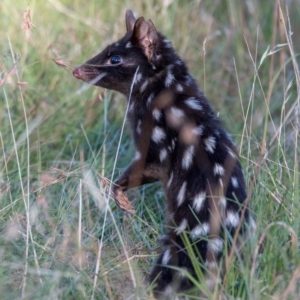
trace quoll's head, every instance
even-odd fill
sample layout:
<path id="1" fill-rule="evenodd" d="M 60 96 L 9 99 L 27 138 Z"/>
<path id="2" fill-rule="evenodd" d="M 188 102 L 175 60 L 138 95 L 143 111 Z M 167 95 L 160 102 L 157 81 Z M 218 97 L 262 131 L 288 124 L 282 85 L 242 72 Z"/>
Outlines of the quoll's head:
<path id="1" fill-rule="evenodd" d="M 139 74 L 145 79 L 149 79 L 162 69 L 168 63 L 162 59 L 163 47 L 163 37 L 156 29 L 151 20 L 146 21 L 142 16 L 136 20 L 131 10 L 127 10 L 125 15 L 126 27 L 126 32 L 125 36 L 116 42 L 108 46 L 99 54 L 73 70 L 73 75 L 77 78 L 94 85 L 110 89 L 116 90 L 124 94 L 129 94 L 130 89 L 135 72 L 139 67 Z"/>

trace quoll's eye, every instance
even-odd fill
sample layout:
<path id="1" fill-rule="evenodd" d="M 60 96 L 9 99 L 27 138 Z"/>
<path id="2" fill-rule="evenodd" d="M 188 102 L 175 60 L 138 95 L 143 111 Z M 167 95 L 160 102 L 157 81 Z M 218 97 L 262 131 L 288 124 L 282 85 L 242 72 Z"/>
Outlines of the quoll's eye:
<path id="1" fill-rule="evenodd" d="M 121 62 L 121 58 L 118 56 L 112 56 L 110 59 L 111 64 L 119 64 Z"/>

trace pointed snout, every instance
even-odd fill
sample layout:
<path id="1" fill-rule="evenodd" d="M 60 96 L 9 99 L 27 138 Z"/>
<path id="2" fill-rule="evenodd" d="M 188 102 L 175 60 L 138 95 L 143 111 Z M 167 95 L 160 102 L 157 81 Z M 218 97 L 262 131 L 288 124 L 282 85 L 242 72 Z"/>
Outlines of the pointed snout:
<path id="1" fill-rule="evenodd" d="M 72 74 L 73 72 L 73 76 L 79 79 L 83 80 L 84 76 L 84 72 L 81 66 L 77 67 L 73 70 Z"/>

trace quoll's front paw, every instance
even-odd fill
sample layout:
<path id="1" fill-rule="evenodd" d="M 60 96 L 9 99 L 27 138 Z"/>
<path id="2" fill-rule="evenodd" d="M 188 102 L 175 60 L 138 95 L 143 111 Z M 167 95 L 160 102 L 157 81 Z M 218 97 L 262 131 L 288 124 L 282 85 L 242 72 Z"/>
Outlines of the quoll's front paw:
<path id="1" fill-rule="evenodd" d="M 132 214 L 136 213 L 135 212 L 134 208 L 132 204 L 128 199 L 124 192 L 119 188 L 117 188 L 113 190 L 114 198 L 118 206 L 123 210 Z"/>

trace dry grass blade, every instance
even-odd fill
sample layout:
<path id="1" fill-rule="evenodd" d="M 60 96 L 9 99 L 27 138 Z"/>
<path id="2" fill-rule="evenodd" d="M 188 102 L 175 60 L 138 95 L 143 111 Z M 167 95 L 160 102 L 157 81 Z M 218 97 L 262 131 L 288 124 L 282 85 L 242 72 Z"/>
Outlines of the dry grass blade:
<path id="1" fill-rule="evenodd" d="M 4 86 L 4 84 L 9 77 L 16 73 L 16 67 L 19 59 L 18 57 L 12 68 L 7 72 L 3 78 L 4 79 L 0 79 L 0 88 L 3 84 Z"/>
<path id="2" fill-rule="evenodd" d="M 291 279 L 285 291 L 280 295 L 275 297 L 274 300 L 285 300 L 292 299 L 294 298 L 295 294 L 299 292 L 300 276 L 300 266 L 298 266 L 294 271 Z M 298 288 L 298 292 L 297 290 Z"/>
<path id="3" fill-rule="evenodd" d="M 31 12 L 29 7 L 29 5 L 23 14 L 22 19 L 23 19 L 21 27 L 27 37 L 29 37 L 31 33 L 32 28 L 36 26 L 32 23 L 31 14 Z"/>
<path id="4" fill-rule="evenodd" d="M 53 58 L 54 63 L 60 67 L 67 68 L 68 66 L 62 59 L 58 58 L 54 59 Z"/>
<path id="5" fill-rule="evenodd" d="M 261 235 L 257 246 L 254 252 L 253 258 L 252 261 L 252 265 L 250 274 L 251 278 L 251 284 L 253 284 L 253 280 L 255 271 L 257 265 L 256 265 L 259 252 L 260 249 L 265 239 L 267 234 L 270 229 L 271 228 L 275 226 L 279 226 L 284 228 L 289 231 L 291 239 L 291 244 L 292 252 L 296 254 L 298 239 L 298 237 L 292 227 L 283 222 L 275 222 L 268 224 L 268 225 Z"/>
<path id="6" fill-rule="evenodd" d="M 28 82 L 18 82 L 17 85 L 21 87 L 24 87 L 28 85 Z"/>
<path id="7" fill-rule="evenodd" d="M 134 288 L 138 287 L 137 286 L 137 285 L 134 273 L 131 265 L 129 259 L 125 244 L 122 237 L 119 229 L 114 218 L 112 218 L 118 236 L 119 236 L 126 259 L 127 260 L 131 278 Z M 114 162 L 113 171 L 112 177 L 113 177 L 116 166 L 117 158 L 119 153 L 119 149 L 121 144 L 121 139 L 123 135 L 123 132 L 125 124 L 126 116 L 128 112 L 130 102 L 131 94 L 133 87 L 139 68 L 138 66 L 134 75 L 132 82 L 131 89 L 125 115 L 119 140 L 118 147 L 115 158 Z M 95 295 L 96 285 L 97 285 L 98 275 L 101 258 L 101 254 L 103 242 L 104 234 L 104 230 L 103 230 L 100 238 L 99 245 L 99 250 L 98 252 L 96 268 L 94 280 L 94 285 L 91 299 L 93 300 Z M 109 206 L 107 204 L 106 208 L 104 220 L 104 227 L 106 222 L 107 212 L 109 212 L 112 216 L 112 212 Z M 108 204 L 108 199 L 111 194 L 112 188 L 112 180 L 109 187 L 109 191 L 106 203 Z"/>

